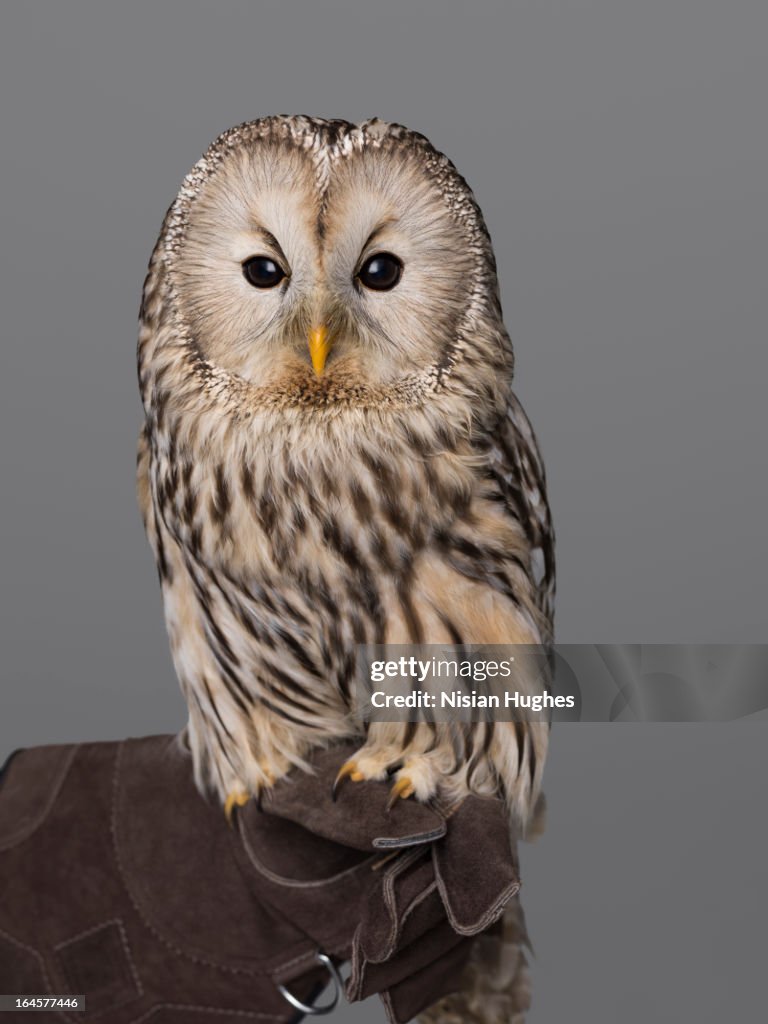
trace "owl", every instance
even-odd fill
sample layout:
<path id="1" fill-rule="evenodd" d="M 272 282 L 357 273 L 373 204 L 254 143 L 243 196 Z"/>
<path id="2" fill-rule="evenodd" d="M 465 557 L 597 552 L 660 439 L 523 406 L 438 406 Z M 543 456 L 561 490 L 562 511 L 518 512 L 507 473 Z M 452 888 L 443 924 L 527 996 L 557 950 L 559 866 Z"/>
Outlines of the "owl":
<path id="1" fill-rule="evenodd" d="M 186 734 L 199 787 L 217 794 L 228 811 L 294 768 L 303 769 L 313 748 L 356 737 L 360 748 L 340 772 L 339 784 L 391 778 L 393 798 L 454 799 L 470 792 L 503 796 L 512 816 L 525 821 L 539 792 L 548 732 L 542 723 L 361 723 L 351 712 L 360 644 L 550 644 L 552 637 L 553 537 L 542 462 L 529 421 L 512 390 L 513 350 L 503 322 L 491 239 L 470 189 L 449 160 L 417 132 L 375 119 L 359 124 L 297 116 L 275 116 L 237 126 L 219 137 L 187 176 L 163 224 L 145 279 L 137 363 L 145 420 L 139 443 L 138 488 L 145 525 L 158 567 L 173 661 L 190 711 Z"/>

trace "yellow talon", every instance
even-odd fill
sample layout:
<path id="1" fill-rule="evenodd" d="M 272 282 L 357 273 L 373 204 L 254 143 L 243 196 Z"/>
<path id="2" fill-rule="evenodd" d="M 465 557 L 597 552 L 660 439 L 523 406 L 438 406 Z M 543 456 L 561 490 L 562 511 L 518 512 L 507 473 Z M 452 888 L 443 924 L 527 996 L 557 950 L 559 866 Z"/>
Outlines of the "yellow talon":
<path id="1" fill-rule="evenodd" d="M 406 799 L 413 795 L 415 791 L 415 787 L 408 776 L 400 776 L 390 791 L 390 797 L 388 805 L 388 809 L 392 808 L 399 798 Z"/>
<path id="2" fill-rule="evenodd" d="M 332 787 L 332 800 L 335 801 L 338 793 L 338 788 L 343 780 L 348 777 L 354 782 L 359 782 L 364 781 L 365 776 L 358 769 L 355 760 L 346 761 L 342 766 L 337 775 Z"/>
<path id="3" fill-rule="evenodd" d="M 228 794 L 225 802 L 224 811 L 228 824 L 232 825 L 232 819 L 235 807 L 242 807 L 249 801 L 249 795 L 245 791 L 239 790 L 234 790 Z"/>

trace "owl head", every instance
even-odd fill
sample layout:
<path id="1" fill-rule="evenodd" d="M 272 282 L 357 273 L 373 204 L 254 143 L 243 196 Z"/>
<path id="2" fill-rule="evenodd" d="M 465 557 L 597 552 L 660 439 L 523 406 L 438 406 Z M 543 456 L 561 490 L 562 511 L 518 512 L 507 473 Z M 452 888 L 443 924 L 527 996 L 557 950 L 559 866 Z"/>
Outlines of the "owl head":
<path id="1" fill-rule="evenodd" d="M 488 233 L 470 190 L 453 165 L 422 136 L 398 125 L 372 120 L 356 126 L 347 122 L 280 116 L 250 122 L 227 131 L 214 142 L 186 179 L 168 214 L 158 249 L 173 308 L 174 344 L 182 337 L 200 368 L 262 396 L 327 405 L 342 394 L 346 401 L 419 393 L 438 384 L 463 353 L 470 355 L 484 324 L 497 344 L 508 345 L 501 321 L 495 265 Z"/>

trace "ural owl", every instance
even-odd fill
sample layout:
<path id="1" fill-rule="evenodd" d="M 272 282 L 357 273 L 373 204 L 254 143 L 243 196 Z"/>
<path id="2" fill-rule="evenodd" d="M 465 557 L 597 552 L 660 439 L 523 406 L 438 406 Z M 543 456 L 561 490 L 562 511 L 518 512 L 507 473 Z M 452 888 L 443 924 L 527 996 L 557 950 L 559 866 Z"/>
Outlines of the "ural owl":
<path id="1" fill-rule="evenodd" d="M 373 119 L 360 125 L 302 117 L 271 117 L 232 128 L 217 139 L 189 174 L 165 219 L 144 287 L 138 355 L 140 384 L 146 419 L 139 446 L 139 492 L 146 528 L 158 565 L 174 662 L 189 708 L 187 735 L 198 783 L 232 806 L 304 761 L 312 747 L 351 737 L 350 703 L 358 644 L 369 643 L 545 643 L 552 639 L 553 541 L 542 464 L 530 425 L 512 390 L 513 350 L 502 320 L 493 252 L 485 224 L 471 192 L 450 161 L 418 133 Z M 442 791 L 453 797 L 471 791 L 504 795 L 512 812 L 525 819 L 538 791 L 548 738 L 544 724 L 402 725 L 379 723 L 360 735 L 360 752 L 341 772 L 354 781 L 392 777 L 394 794 L 425 800 Z"/>
<path id="2" fill-rule="evenodd" d="M 398 125 L 273 116 L 231 129 L 219 137 L 185 180 L 165 219 L 144 285 L 137 359 L 145 419 L 138 454 L 139 500 L 160 573 L 174 663 L 189 709 L 187 736 L 199 783 L 229 800 L 253 793 L 304 760 L 312 746 L 350 737 L 349 699 L 358 643 L 549 643 L 552 631 L 553 543 L 542 462 L 530 426 L 512 390 L 513 349 L 503 323 L 494 255 L 481 214 L 463 177 L 423 136 Z M 426 800 L 442 787 L 451 792 L 502 793 L 523 818 L 538 792 L 547 741 L 546 726 L 371 726 L 346 774 L 355 779 L 393 777 L 396 792 Z"/>

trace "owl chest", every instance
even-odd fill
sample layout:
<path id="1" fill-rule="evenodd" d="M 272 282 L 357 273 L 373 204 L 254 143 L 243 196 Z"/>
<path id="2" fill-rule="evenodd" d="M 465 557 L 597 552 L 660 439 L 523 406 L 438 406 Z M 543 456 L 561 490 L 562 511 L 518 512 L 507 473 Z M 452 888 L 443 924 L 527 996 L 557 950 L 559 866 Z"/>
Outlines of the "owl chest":
<path id="1" fill-rule="evenodd" d="M 441 487 L 440 465 L 427 465 L 411 459 L 372 462 L 338 460 L 334 466 L 317 464 L 312 472 L 297 473 L 291 464 L 274 458 L 260 468 L 224 460 L 215 463 L 159 457 L 154 464 L 153 495 L 158 515 L 171 534 L 199 588 L 224 586 L 229 595 L 221 601 L 235 609 L 234 616 L 260 632 L 288 626 L 302 643 L 315 629 L 328 636 L 342 620 L 352 643 L 383 635 L 393 614 L 400 617 L 403 598 L 413 587 L 422 555 L 433 547 L 468 506 L 466 485 L 456 487 L 456 473 L 443 474 L 453 487 Z"/>
<path id="2" fill-rule="evenodd" d="M 425 544 L 429 531 L 451 515 L 451 502 L 434 493 L 426 470 L 404 457 L 371 463 L 337 454 L 300 471 L 287 456 L 266 455 L 259 464 L 224 456 L 219 460 L 180 457 L 172 450 L 156 450 L 152 466 L 152 494 L 156 512 L 183 548 L 210 560 L 286 571 L 310 567 L 324 556 L 354 569 L 360 559 L 375 562 L 382 571 L 395 571 Z"/>

